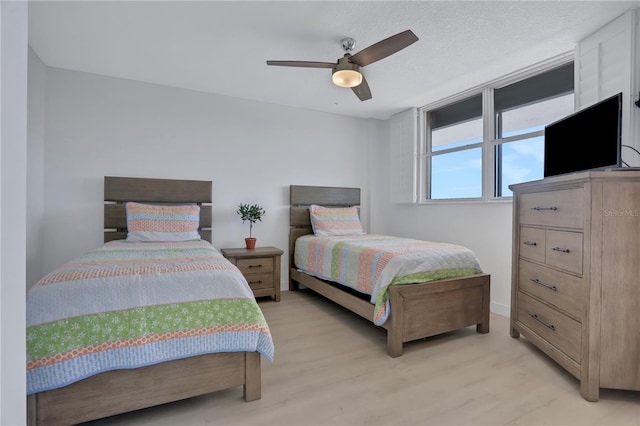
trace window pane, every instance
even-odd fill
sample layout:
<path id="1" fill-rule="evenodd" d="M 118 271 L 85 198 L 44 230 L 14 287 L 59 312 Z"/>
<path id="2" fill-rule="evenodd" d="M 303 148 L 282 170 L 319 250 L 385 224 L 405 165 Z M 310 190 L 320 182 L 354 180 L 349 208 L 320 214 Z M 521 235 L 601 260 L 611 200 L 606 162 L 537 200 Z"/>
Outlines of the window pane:
<path id="1" fill-rule="evenodd" d="M 432 130 L 431 136 L 432 152 L 436 152 L 442 150 L 482 142 L 482 126 L 483 122 L 482 118 L 476 119 Z"/>
<path id="2" fill-rule="evenodd" d="M 496 112 L 501 112 L 509 110 L 513 108 L 534 103 L 546 99 L 550 99 L 573 92 L 574 90 L 574 64 L 570 63 L 497 89 L 494 92 L 494 107 Z"/>
<path id="3" fill-rule="evenodd" d="M 496 138 L 502 138 L 517 135 L 539 130 L 543 130 L 544 126 L 574 112 L 574 93 L 565 95 L 549 99 L 504 111 L 500 114 L 498 114 Z"/>
<path id="4" fill-rule="evenodd" d="M 524 139 L 495 146 L 496 168 L 496 186 L 497 184 L 496 196 L 512 196 L 512 192 L 508 187 L 509 185 L 543 178 L 544 160 L 544 137 L 540 136 L 534 138 Z"/>
<path id="5" fill-rule="evenodd" d="M 461 151 L 433 156 L 431 160 L 431 199 L 472 198 L 480 198 L 482 195 L 482 148 L 479 147 Z"/>
<path id="6" fill-rule="evenodd" d="M 429 112 L 431 129 L 435 129 L 445 127 L 455 124 L 465 122 L 482 116 L 482 93 L 471 97 L 431 111 Z"/>

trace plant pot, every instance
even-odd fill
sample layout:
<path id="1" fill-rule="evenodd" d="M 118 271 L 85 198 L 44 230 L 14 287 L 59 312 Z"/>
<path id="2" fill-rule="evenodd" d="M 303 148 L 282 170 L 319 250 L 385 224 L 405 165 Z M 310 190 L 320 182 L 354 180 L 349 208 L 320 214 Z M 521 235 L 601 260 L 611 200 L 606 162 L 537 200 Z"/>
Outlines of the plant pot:
<path id="1" fill-rule="evenodd" d="M 256 244 L 256 238 L 245 238 L 246 248 L 249 249 L 254 249 Z"/>

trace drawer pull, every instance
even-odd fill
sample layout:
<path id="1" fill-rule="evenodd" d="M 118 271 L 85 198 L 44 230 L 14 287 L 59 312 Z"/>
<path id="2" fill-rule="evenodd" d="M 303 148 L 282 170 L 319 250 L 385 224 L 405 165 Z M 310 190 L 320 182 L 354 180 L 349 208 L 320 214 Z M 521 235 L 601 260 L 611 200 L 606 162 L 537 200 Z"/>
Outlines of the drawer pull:
<path id="1" fill-rule="evenodd" d="M 250 281 L 247 283 L 252 284 L 259 284 L 263 282 L 260 280 L 256 281 Z"/>
<path id="2" fill-rule="evenodd" d="M 558 207 L 545 207 L 535 206 L 537 207 L 532 207 L 531 210 L 540 211 L 557 211 L 558 209 Z"/>
<path id="3" fill-rule="evenodd" d="M 524 241 L 524 244 L 530 246 L 537 246 L 537 243 L 535 242 L 530 241 L 526 240 L 528 241 Z"/>
<path id="4" fill-rule="evenodd" d="M 557 291 L 557 287 L 553 285 L 549 285 L 542 282 L 537 278 L 533 278 L 529 280 L 536 284 L 540 285 L 548 289 L 553 291 Z"/>
<path id="5" fill-rule="evenodd" d="M 260 268 L 264 265 L 259 264 L 257 265 L 250 265 L 247 267 L 252 268 Z"/>
<path id="6" fill-rule="evenodd" d="M 570 250 L 568 249 L 563 248 L 559 247 L 553 247 L 552 250 L 555 251 L 563 253 L 570 253 Z"/>
<path id="7" fill-rule="evenodd" d="M 546 327 L 553 331 L 557 330 L 556 329 L 554 325 L 550 325 L 545 322 L 541 319 L 539 318 L 537 314 L 530 314 L 529 313 L 530 317 L 544 325 Z"/>

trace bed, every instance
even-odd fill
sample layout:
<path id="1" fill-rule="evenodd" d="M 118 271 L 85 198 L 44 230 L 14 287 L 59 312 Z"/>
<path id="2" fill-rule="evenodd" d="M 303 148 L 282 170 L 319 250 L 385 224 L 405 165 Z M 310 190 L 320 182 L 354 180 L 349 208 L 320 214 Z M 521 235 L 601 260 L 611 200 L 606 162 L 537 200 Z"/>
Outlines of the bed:
<path id="1" fill-rule="evenodd" d="M 241 273 L 211 245 L 211 181 L 104 177 L 104 245 L 88 252 L 50 273 L 31 289 L 27 298 L 27 345 L 28 349 L 27 386 L 27 421 L 29 425 L 65 425 L 79 423 L 234 387 L 242 387 L 245 401 L 261 399 L 261 355 L 273 359 L 273 343 L 264 317 Z M 196 228 L 203 241 L 180 241 L 164 243 L 123 242 L 134 224 L 126 218 L 142 211 L 142 220 L 147 220 L 159 210 L 173 214 L 179 209 L 200 214 L 187 213 L 190 236 Z M 57 286 L 72 292 L 57 296 L 53 289 Z M 87 336 L 98 339 L 113 335 L 119 339 L 91 341 Z M 106 358 L 119 363 L 116 367 L 102 364 Z M 127 302 L 136 291 L 141 302 Z M 74 339 L 82 343 L 75 346 L 60 341 Z M 81 302 L 64 304 L 65 296 Z M 170 232 L 185 233 L 180 224 Z M 57 343 L 66 348 L 75 348 L 58 353 Z M 139 236 L 146 238 L 148 233 L 140 231 Z M 69 332 L 69 327 L 81 333 Z"/>
<path id="2" fill-rule="evenodd" d="M 387 352 L 390 357 L 397 357 L 403 354 L 403 343 L 474 325 L 478 333 L 489 333 L 490 295 L 490 275 L 480 272 L 460 277 L 408 284 L 389 285 L 388 290 L 388 317 L 381 326 L 387 331 Z M 314 233 L 309 212 L 311 206 L 319 206 L 341 208 L 360 206 L 360 188 L 351 188 L 290 185 L 290 218 L 289 241 L 290 260 L 289 289 L 295 291 L 302 285 L 367 319 L 375 323 L 378 315 L 376 307 L 367 297 L 321 276 L 304 272 L 296 266 L 295 253 L 297 240 Z"/>

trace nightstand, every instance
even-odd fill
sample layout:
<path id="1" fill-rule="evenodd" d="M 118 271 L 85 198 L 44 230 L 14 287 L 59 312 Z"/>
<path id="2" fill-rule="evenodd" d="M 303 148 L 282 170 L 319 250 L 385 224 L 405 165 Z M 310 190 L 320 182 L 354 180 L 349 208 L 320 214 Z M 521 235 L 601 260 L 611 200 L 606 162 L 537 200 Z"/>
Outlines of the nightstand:
<path id="1" fill-rule="evenodd" d="M 246 279 L 255 297 L 268 296 L 273 297 L 274 301 L 279 302 L 280 298 L 280 271 L 281 257 L 283 250 L 273 247 L 256 247 L 255 249 L 237 248 L 227 248 L 221 249 L 222 255 L 231 261 L 239 269 Z"/>

